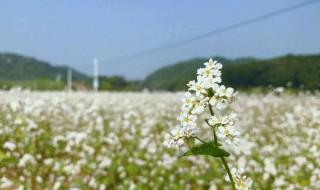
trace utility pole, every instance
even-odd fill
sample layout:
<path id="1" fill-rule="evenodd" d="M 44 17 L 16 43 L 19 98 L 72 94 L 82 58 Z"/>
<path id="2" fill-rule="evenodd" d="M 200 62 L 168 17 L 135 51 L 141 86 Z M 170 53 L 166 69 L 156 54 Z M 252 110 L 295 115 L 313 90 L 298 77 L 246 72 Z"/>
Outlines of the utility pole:
<path id="1" fill-rule="evenodd" d="M 67 80 L 68 90 L 70 94 L 72 91 L 72 71 L 69 67 L 68 69 Z"/>
<path id="2" fill-rule="evenodd" d="M 99 88 L 99 81 L 98 77 L 99 73 L 99 67 L 98 63 L 99 65 L 99 60 L 96 58 L 94 58 L 93 61 L 93 70 L 94 74 L 93 72 L 94 77 L 93 82 L 93 88 L 95 92 L 97 92 Z"/>

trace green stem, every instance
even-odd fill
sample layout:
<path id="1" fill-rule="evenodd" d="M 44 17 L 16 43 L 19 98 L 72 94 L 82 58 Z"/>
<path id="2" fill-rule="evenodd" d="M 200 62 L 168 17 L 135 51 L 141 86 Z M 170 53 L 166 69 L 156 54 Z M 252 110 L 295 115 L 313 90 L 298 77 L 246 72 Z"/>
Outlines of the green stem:
<path id="1" fill-rule="evenodd" d="M 214 142 L 217 147 L 218 145 L 218 139 L 216 135 L 215 129 L 213 128 Z"/>
<path id="2" fill-rule="evenodd" d="M 231 183 L 231 185 L 233 189 L 234 190 L 236 190 L 235 185 L 232 174 L 231 173 L 227 163 L 224 157 L 220 157 L 226 170 Z"/>
<path id="3" fill-rule="evenodd" d="M 207 119 L 205 120 L 208 126 L 212 128 L 212 130 L 214 138 L 214 142 L 216 146 L 218 145 L 217 136 L 216 137 L 215 127 L 210 125 Z"/>
<path id="4" fill-rule="evenodd" d="M 203 140 L 198 137 L 196 137 L 194 138 L 205 144 L 206 142 L 207 144 L 207 142 Z"/>
<path id="5" fill-rule="evenodd" d="M 210 113 L 213 117 L 214 115 L 214 113 L 211 105 L 209 103 L 209 107 Z"/>
<path id="6" fill-rule="evenodd" d="M 217 138 L 214 126 L 212 126 L 213 133 L 214 137 L 214 142 L 217 147 L 218 145 L 218 138 Z M 214 113 L 211 105 L 209 103 L 209 108 L 211 116 L 214 116 Z M 207 120 L 207 124 L 210 126 L 208 122 Z"/>
<path id="7" fill-rule="evenodd" d="M 220 157 L 222 161 L 226 171 L 227 171 L 228 176 L 230 180 L 231 184 L 233 190 L 236 190 L 235 185 L 232 174 L 231 173 L 227 163 L 224 157 Z M 215 128 L 213 127 L 214 142 L 217 147 L 218 145 L 218 139 L 216 135 Z M 210 104 L 209 105 L 209 109 L 212 116 L 214 115 L 214 113 L 212 108 Z"/>

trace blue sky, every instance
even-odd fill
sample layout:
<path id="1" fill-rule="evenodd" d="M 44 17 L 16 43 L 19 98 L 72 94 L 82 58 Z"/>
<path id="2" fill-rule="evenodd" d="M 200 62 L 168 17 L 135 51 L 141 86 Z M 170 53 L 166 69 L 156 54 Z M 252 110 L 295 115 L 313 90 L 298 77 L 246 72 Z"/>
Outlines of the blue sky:
<path id="1" fill-rule="evenodd" d="M 92 58 L 97 57 L 107 60 L 120 56 L 124 56 L 188 38 L 197 35 L 275 10 L 287 7 L 305 0 L 246 0 L 242 1 L 236 0 L 223 1 L 213 0 L 87 0 L 30 0 L 26 1 L 12 0 L 0 0 L 0 51 L 20 53 L 48 61 L 58 65 L 68 65 L 88 74 L 92 74 Z M 100 62 L 100 73 L 108 75 L 120 75 L 130 78 L 142 78 L 161 66 L 194 57 L 219 55 L 232 58 L 251 56 L 265 58 L 282 55 L 287 53 L 302 54 L 320 53 L 320 2 L 312 5 L 257 23 L 230 31 L 180 47 L 157 53 L 137 59 L 118 62 Z"/>

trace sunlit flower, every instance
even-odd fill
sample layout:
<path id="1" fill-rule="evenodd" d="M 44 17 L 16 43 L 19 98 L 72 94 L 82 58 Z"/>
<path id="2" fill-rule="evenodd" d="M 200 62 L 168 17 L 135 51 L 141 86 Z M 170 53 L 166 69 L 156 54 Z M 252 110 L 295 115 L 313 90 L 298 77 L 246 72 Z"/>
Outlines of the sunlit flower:
<path id="1" fill-rule="evenodd" d="M 200 96 L 206 93 L 207 93 L 206 89 L 203 83 L 192 81 L 191 80 L 188 84 L 189 88 L 189 91 L 195 92 L 196 96 Z"/>
<path id="2" fill-rule="evenodd" d="M 239 130 L 238 132 L 235 127 L 231 125 L 227 125 L 225 126 L 221 126 L 217 128 L 217 134 L 218 138 L 222 139 L 225 142 L 230 145 L 238 145 L 240 140 L 239 138 L 240 136 Z"/>
<path id="3" fill-rule="evenodd" d="M 4 143 L 3 146 L 4 149 L 7 149 L 11 151 L 15 150 L 16 146 L 13 142 L 8 141 Z"/>
<path id="4" fill-rule="evenodd" d="M 181 122 L 181 126 L 186 127 L 192 127 L 196 126 L 196 121 L 197 117 L 194 115 L 193 115 L 186 113 L 181 113 L 181 114 L 178 118 L 178 120 Z"/>
<path id="5" fill-rule="evenodd" d="M 1 177 L 3 178 L 0 178 L 0 188 L 5 188 L 3 189 L 11 187 L 13 184 L 13 182 L 9 179 L 5 177 Z"/>
<path id="6" fill-rule="evenodd" d="M 232 168 L 231 171 L 235 185 L 237 190 L 247 190 L 251 189 L 252 184 L 252 180 L 248 177 L 244 175 L 243 174 L 243 169 L 237 170 L 236 168 Z M 225 176 L 226 180 L 229 181 L 230 181 L 228 177 L 229 176 Z"/>
<path id="7" fill-rule="evenodd" d="M 31 155 L 29 154 L 24 154 L 23 156 L 19 161 L 18 166 L 20 167 L 24 167 L 28 164 L 34 165 L 36 162 L 35 158 Z"/>

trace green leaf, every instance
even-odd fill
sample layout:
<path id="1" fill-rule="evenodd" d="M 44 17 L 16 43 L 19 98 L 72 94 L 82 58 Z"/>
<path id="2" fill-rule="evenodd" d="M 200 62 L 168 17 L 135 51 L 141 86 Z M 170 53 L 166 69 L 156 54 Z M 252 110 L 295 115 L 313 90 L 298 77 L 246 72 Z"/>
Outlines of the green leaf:
<path id="1" fill-rule="evenodd" d="M 218 147 L 220 145 L 216 146 L 212 143 L 214 142 L 207 142 L 209 143 L 204 143 L 200 145 L 194 147 L 190 149 L 190 150 L 183 154 L 183 156 L 200 155 L 206 155 L 216 157 L 226 157 L 230 155 L 228 152 Z"/>
<path id="2" fill-rule="evenodd" d="M 213 97 L 214 96 L 214 92 L 212 88 L 211 87 L 208 91 L 208 97 Z"/>

